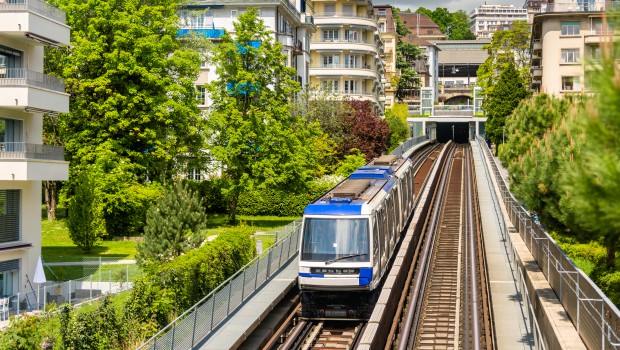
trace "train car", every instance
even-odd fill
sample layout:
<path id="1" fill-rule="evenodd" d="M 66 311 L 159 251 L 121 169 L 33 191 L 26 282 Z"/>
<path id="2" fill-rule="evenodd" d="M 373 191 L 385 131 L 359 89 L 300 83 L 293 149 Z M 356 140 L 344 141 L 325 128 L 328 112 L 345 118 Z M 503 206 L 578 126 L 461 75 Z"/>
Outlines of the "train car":
<path id="1" fill-rule="evenodd" d="M 348 178 L 307 206 L 304 211 L 300 243 L 298 284 L 302 292 L 302 316 L 313 318 L 365 318 L 369 316 L 377 296 L 376 291 L 385 273 L 399 237 L 413 208 L 414 190 L 414 175 L 411 161 L 398 156 L 384 155 L 353 172 Z"/>

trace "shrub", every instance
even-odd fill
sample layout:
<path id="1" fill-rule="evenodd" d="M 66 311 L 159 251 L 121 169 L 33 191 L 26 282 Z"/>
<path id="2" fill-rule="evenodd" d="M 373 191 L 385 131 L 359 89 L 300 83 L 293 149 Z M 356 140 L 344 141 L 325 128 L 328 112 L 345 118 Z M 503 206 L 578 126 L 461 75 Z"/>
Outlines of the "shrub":
<path id="1" fill-rule="evenodd" d="M 163 190 L 160 184 L 154 183 L 145 185 L 134 183 L 121 188 L 117 192 L 105 193 L 104 214 L 106 225 L 106 229 L 109 235 L 114 236 L 142 236 L 146 223 L 146 214 L 148 210 L 162 194 Z"/>
<path id="2" fill-rule="evenodd" d="M 226 213 L 230 206 L 230 197 L 222 193 L 222 189 L 228 188 L 230 185 L 228 180 L 224 178 L 214 178 L 207 181 L 202 181 L 198 182 L 192 181 L 188 181 L 189 188 L 197 192 L 202 199 L 202 205 L 207 213 Z"/>
<path id="3" fill-rule="evenodd" d="M 72 242 L 88 254 L 101 238 L 106 235 L 105 222 L 103 215 L 103 206 L 101 202 L 101 194 L 98 190 L 94 178 L 94 173 L 89 170 L 84 170 L 79 174 L 74 196 L 70 198 L 69 207 L 68 229 Z"/>

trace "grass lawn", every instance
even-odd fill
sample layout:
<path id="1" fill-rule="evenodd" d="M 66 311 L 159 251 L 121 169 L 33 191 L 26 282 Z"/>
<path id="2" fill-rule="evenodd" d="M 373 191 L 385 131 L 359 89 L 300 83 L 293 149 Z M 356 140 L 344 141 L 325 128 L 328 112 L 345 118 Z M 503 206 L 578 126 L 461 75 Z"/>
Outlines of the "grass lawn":
<path id="1" fill-rule="evenodd" d="M 84 254 L 82 250 L 73 244 L 69 236 L 68 229 L 66 225 L 67 219 L 62 217 L 55 221 L 48 221 L 44 215 L 42 222 L 42 252 L 43 260 L 47 262 L 64 261 L 80 261 L 85 257 L 106 257 L 120 259 L 134 259 L 136 251 L 136 242 L 130 241 L 103 241 L 88 254 Z M 239 226 L 249 227 L 252 232 L 259 231 L 269 233 L 274 231 L 297 219 L 297 217 L 253 216 L 238 216 Z M 224 233 L 230 230 L 235 230 L 237 226 L 231 226 L 227 224 L 227 214 L 208 214 L 207 219 L 207 229 L 205 233 L 205 237 Z M 273 236 L 262 236 L 258 238 L 263 240 L 263 250 L 273 243 Z"/>

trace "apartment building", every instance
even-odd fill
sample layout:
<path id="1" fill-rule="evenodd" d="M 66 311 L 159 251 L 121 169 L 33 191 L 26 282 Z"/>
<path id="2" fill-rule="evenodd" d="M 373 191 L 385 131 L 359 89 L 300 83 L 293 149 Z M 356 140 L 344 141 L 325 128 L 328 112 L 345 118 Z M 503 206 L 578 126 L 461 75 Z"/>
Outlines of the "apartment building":
<path id="1" fill-rule="evenodd" d="M 527 10 L 527 14 L 528 18 L 527 22 L 532 25 L 534 15 L 541 12 L 541 10 L 542 6 L 547 4 L 550 0 L 526 0 L 523 6 L 523 8 Z"/>
<path id="2" fill-rule="evenodd" d="M 385 107 L 384 82 L 385 70 L 385 64 L 382 57 L 384 48 L 378 28 L 378 23 L 374 15 L 372 3 L 368 0 L 364 0 L 352 2 L 347 0 L 338 0 L 334 1 L 313 1 L 312 6 L 314 10 L 314 21 L 317 27 L 317 33 L 313 35 L 310 47 L 311 52 L 310 79 L 311 84 L 328 92 L 337 94 L 355 100 L 362 100 L 372 102 L 375 112 L 380 115 L 384 115 Z"/>
<path id="3" fill-rule="evenodd" d="M 374 13 L 378 22 L 380 37 L 384 45 L 383 58 L 385 62 L 385 79 L 384 83 L 385 97 L 385 108 L 391 108 L 395 102 L 396 85 L 393 81 L 397 76 L 399 74 L 396 67 L 396 48 L 398 41 L 398 34 L 397 36 L 391 5 L 374 5 Z"/>
<path id="4" fill-rule="evenodd" d="M 38 258 L 41 253 L 41 198 L 42 180 L 67 180 L 69 163 L 64 160 L 64 148 L 43 144 L 43 113 L 50 115 L 69 112 L 69 95 L 65 93 L 64 80 L 43 74 L 44 57 L 43 50 L 45 45 L 66 46 L 70 40 L 70 31 L 66 23 L 64 12 L 40 0 L 24 0 L 20 1 L 0 1 L 0 297 L 11 296 L 29 291 Z M 22 297 L 20 301 L 14 298 L 10 302 L 36 302 Z"/>
<path id="5" fill-rule="evenodd" d="M 297 70 L 297 80 L 303 87 L 309 83 L 310 47 L 310 37 L 316 31 L 311 10 L 304 0 L 296 0 L 292 2 L 288 0 L 200 0 L 180 11 L 181 25 L 179 36 L 191 31 L 217 42 L 226 32 L 234 33 L 234 23 L 240 14 L 253 7 L 258 9 L 260 17 L 272 34 L 274 39 L 282 44 L 282 53 L 287 56 L 288 66 L 293 67 Z M 206 108 L 208 104 L 208 98 L 205 85 L 210 82 L 218 79 L 214 66 L 204 63 L 196 83 L 198 93 L 197 98 L 199 106 Z"/>
<path id="6" fill-rule="evenodd" d="M 492 38 L 494 32 L 500 30 L 506 30 L 510 28 L 513 22 L 518 20 L 527 21 L 528 19 L 528 10 L 525 8 L 515 8 L 514 5 L 485 5 L 480 6 L 472 11 L 470 14 L 470 30 L 475 34 L 477 39 L 486 38 Z"/>
<path id="7" fill-rule="evenodd" d="M 532 31 L 531 47 L 532 53 L 531 63 L 532 77 L 531 89 L 535 92 L 543 92 L 555 95 L 561 95 L 589 90 L 587 76 L 588 63 L 596 61 L 601 55 L 601 42 L 614 38 L 618 40 L 618 31 L 614 31 L 604 20 L 604 11 L 611 9 L 620 9 L 620 1 L 583 0 L 574 0 L 561 3 L 542 4 L 540 13 L 534 15 Z"/>

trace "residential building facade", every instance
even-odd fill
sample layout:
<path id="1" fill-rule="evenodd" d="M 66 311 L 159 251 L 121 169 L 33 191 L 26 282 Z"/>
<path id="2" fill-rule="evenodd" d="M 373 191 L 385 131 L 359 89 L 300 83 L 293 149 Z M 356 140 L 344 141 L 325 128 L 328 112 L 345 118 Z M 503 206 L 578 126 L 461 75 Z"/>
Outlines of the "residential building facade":
<path id="1" fill-rule="evenodd" d="M 609 9 L 620 9 L 620 1 L 580 1 L 574 0 L 561 3 L 542 4 L 540 13 L 535 15 L 533 21 L 531 45 L 531 65 L 532 78 L 531 89 L 535 92 L 543 92 L 555 95 L 561 95 L 586 91 L 590 88 L 586 73 L 590 62 L 595 62 L 601 56 L 601 43 L 607 40 L 618 40 L 618 31 L 614 31 L 604 18 L 604 12 Z"/>
<path id="2" fill-rule="evenodd" d="M 385 110 L 384 80 L 385 72 L 385 64 L 383 58 L 383 45 L 378 28 L 378 23 L 374 15 L 372 3 L 368 0 L 351 2 L 346 0 L 334 1 L 313 1 L 312 6 L 314 10 L 314 21 L 317 27 L 317 32 L 312 38 L 310 48 L 311 52 L 310 81 L 312 85 L 330 93 L 334 93 L 347 98 L 372 102 L 375 112 L 379 115 L 383 115 Z"/>
<path id="3" fill-rule="evenodd" d="M 385 80 L 384 84 L 385 96 L 385 108 L 389 108 L 392 107 L 396 100 L 395 96 L 396 88 L 395 79 L 399 73 L 398 72 L 396 66 L 396 49 L 398 42 L 398 34 L 397 36 L 391 5 L 374 5 L 374 13 L 378 22 L 380 36 L 384 46 L 383 55 L 384 53 L 385 69 Z"/>
<path id="4" fill-rule="evenodd" d="M 440 50 L 435 42 L 430 42 L 415 35 L 410 34 L 402 38 L 402 40 L 417 46 L 424 51 L 423 58 L 415 61 L 414 68 L 420 77 L 420 87 L 432 88 L 433 93 L 433 100 L 437 101 L 439 82 L 438 59 Z M 411 104 L 418 104 L 420 100 L 420 89 L 417 89 L 410 97 L 408 103 Z"/>
<path id="5" fill-rule="evenodd" d="M 524 8 L 515 8 L 514 5 L 485 5 L 480 6 L 472 11 L 470 14 L 470 29 L 475 35 L 477 39 L 488 38 L 492 38 L 494 32 L 500 30 L 506 30 L 510 28 L 513 22 L 518 20 L 527 21 L 528 19 L 528 10 Z"/>
<path id="6" fill-rule="evenodd" d="M 41 201 L 42 181 L 67 180 L 69 163 L 64 160 L 64 148 L 43 144 L 43 113 L 50 115 L 69 112 L 69 95 L 65 93 L 64 80 L 43 74 L 45 45 L 62 46 L 69 45 L 70 31 L 67 25 L 64 12 L 40 0 L 0 2 L 0 297 L 12 296 L 21 293 L 20 301 L 15 298 L 10 302 L 37 302 L 22 296 L 29 291 L 38 259 L 41 253 Z"/>
<path id="7" fill-rule="evenodd" d="M 292 2 L 287 0 L 278 0 L 274 1 L 266 0 L 233 1 L 209 0 L 201 0 L 194 3 L 180 11 L 181 25 L 180 36 L 190 31 L 211 39 L 216 43 L 223 36 L 225 31 L 234 34 L 234 24 L 240 14 L 253 7 L 258 9 L 260 18 L 264 21 L 265 26 L 271 31 L 274 39 L 282 44 L 282 52 L 287 58 L 287 64 L 297 70 L 297 80 L 303 87 L 309 83 L 310 47 L 310 37 L 316 31 L 310 6 L 306 6 L 306 0 L 297 0 Z M 196 81 L 198 105 L 205 108 L 209 105 L 205 84 L 218 79 L 214 66 L 206 63 L 202 65 L 200 75 Z"/>
<path id="8" fill-rule="evenodd" d="M 487 51 L 484 46 L 490 44 L 491 39 L 480 39 L 478 40 L 448 40 L 435 43 L 439 48 L 439 78 L 440 82 L 439 95 L 439 101 L 446 105 L 468 105 L 472 103 L 473 96 L 472 94 L 477 78 L 477 71 L 480 66 L 489 56 Z"/>

